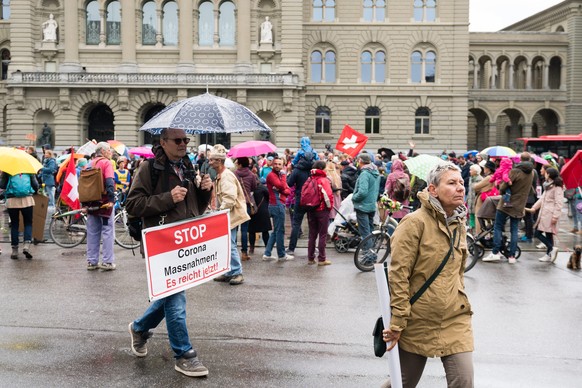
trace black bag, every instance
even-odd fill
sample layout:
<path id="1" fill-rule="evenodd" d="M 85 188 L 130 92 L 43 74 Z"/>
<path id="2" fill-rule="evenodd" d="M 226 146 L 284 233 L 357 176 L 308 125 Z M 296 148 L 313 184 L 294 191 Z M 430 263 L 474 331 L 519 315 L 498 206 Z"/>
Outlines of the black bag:
<path id="1" fill-rule="evenodd" d="M 386 351 L 386 343 L 383 339 L 383 334 L 384 326 L 382 317 L 380 316 L 377 320 L 375 324 L 373 332 L 374 340 L 374 353 L 376 357 L 382 357 Z"/>

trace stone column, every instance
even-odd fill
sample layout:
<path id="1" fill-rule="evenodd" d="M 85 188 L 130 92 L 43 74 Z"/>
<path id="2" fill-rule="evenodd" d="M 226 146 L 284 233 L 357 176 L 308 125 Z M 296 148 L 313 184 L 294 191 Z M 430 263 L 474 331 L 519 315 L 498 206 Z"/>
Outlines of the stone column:
<path id="1" fill-rule="evenodd" d="M 235 72 L 240 73 L 248 73 L 252 72 L 252 68 L 251 64 L 250 55 L 251 38 L 250 29 L 251 21 L 250 2 L 241 2 L 237 11 L 237 18 L 236 16 L 237 30 L 236 42 L 237 48 L 237 62 L 235 66 Z"/>
<path id="2" fill-rule="evenodd" d="M 121 9 L 121 37 L 122 59 L 121 65 L 116 69 L 121 73 L 138 73 L 138 67 L 136 59 L 136 19 L 135 21 L 136 12 L 135 1 L 131 0 L 122 0 Z"/>
<path id="3" fill-rule="evenodd" d="M 508 77 L 509 75 L 508 85 L 509 89 L 514 89 L 514 67 L 513 63 L 511 63 L 509 64 Z"/>
<path id="4" fill-rule="evenodd" d="M 490 89 L 496 89 L 496 83 L 498 72 L 498 68 L 497 64 L 492 64 L 491 69 L 492 75 L 491 73 Z"/>
<path id="5" fill-rule="evenodd" d="M 156 24 L 156 42 L 155 47 L 158 48 L 164 47 L 163 46 L 162 23 L 163 11 L 162 9 L 161 9 L 157 9 L 156 12 L 156 19 L 157 17 Z"/>
<path id="6" fill-rule="evenodd" d="M 475 63 L 474 65 L 473 84 L 473 89 L 479 89 L 479 81 L 480 65 L 479 63 Z"/>
<path id="7" fill-rule="evenodd" d="M 178 36 L 179 44 L 179 62 L 175 70 L 179 73 L 193 73 L 195 69 L 195 66 L 193 62 L 193 39 L 192 28 L 193 24 L 192 9 L 192 1 L 188 0 L 179 0 L 179 38 Z"/>
<path id="8" fill-rule="evenodd" d="M 532 89 L 532 73 L 531 64 L 528 63 L 527 65 L 526 72 L 526 83 L 525 85 L 528 90 Z"/>
<path id="9" fill-rule="evenodd" d="M 60 66 L 59 71 L 63 73 L 76 72 L 82 72 L 82 67 L 79 61 L 79 48 L 78 50 L 79 40 L 78 19 L 79 11 L 77 7 L 70 3 L 69 6 L 65 6 L 64 9 L 65 24 L 64 33 L 65 53 L 63 62 Z"/>
<path id="10" fill-rule="evenodd" d="M 548 88 L 549 90 L 549 65 L 546 63 L 544 63 L 543 67 L 542 84 L 542 88 L 547 90 Z"/>
<path id="11" fill-rule="evenodd" d="M 533 124 L 531 123 L 528 123 L 524 124 L 522 132 L 521 137 L 532 137 L 532 128 Z"/>
<path id="12" fill-rule="evenodd" d="M 566 90 L 566 76 L 567 68 L 565 64 L 563 63 L 561 64 L 560 73 L 560 90 Z"/>
<path id="13" fill-rule="evenodd" d="M 106 47 L 106 10 L 101 8 L 99 9 L 100 21 L 100 40 L 99 47 Z"/>
<path id="14" fill-rule="evenodd" d="M 214 30 L 213 43 L 214 47 L 218 47 L 219 45 L 220 38 L 219 33 L 219 19 L 220 15 L 218 9 L 214 9 Z"/>

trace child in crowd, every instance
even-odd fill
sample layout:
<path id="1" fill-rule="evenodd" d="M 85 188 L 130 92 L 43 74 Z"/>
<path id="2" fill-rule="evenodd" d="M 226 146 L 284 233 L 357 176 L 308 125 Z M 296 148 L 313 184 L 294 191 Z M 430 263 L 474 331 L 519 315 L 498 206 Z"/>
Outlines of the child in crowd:
<path id="1" fill-rule="evenodd" d="M 494 185 L 498 187 L 503 182 L 507 182 L 510 186 L 512 183 L 509 174 L 513 166 L 513 162 L 509 158 L 505 158 L 501 160 L 500 165 L 492 176 L 490 180 Z M 504 194 L 502 198 L 504 207 L 510 207 L 512 206 L 510 202 L 511 198 L 511 189 L 508 187 Z"/>

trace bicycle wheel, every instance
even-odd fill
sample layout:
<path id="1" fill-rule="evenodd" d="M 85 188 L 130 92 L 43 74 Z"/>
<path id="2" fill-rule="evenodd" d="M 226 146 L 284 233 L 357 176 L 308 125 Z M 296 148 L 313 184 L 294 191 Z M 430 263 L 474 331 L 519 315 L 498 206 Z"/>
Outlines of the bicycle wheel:
<path id="1" fill-rule="evenodd" d="M 354 256 L 354 264 L 361 272 L 368 272 L 374 270 L 374 264 L 384 262 L 387 258 L 390 252 L 390 237 L 385 231 L 375 231 L 361 241 L 356 250 Z"/>
<path id="2" fill-rule="evenodd" d="M 467 240 L 467 245 L 469 254 L 465 262 L 465 267 L 464 272 L 467 272 L 473 268 L 481 257 L 484 255 L 484 248 L 476 242 L 472 236 L 468 234 L 466 238 Z"/>
<path id="3" fill-rule="evenodd" d="M 115 215 L 114 221 L 115 229 L 115 242 L 120 246 L 126 249 L 134 249 L 140 247 L 140 242 L 135 240 L 131 237 L 129 233 L 129 229 L 127 225 L 127 213 L 123 208 L 119 213 Z"/>
<path id="4" fill-rule="evenodd" d="M 70 248 L 80 245 L 86 238 L 87 233 L 86 224 L 86 220 L 84 216 L 77 217 L 73 214 L 68 216 L 58 217 L 52 218 L 49 227 L 49 234 L 52 240 L 59 246 L 65 248 Z"/>

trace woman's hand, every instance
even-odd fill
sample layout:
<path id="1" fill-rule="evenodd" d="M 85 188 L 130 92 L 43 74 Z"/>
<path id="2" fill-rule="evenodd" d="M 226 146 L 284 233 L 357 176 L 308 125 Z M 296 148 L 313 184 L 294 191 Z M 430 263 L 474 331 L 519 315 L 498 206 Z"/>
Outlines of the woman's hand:
<path id="1" fill-rule="evenodd" d="M 390 342 L 391 344 L 387 346 L 387 351 L 389 351 L 393 349 L 398 342 L 400 337 L 401 333 L 400 331 L 394 331 L 389 329 L 385 329 L 384 331 L 383 329 L 383 338 L 384 342 L 388 343 Z"/>

